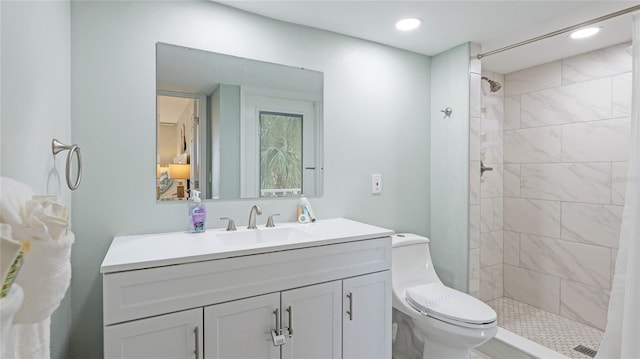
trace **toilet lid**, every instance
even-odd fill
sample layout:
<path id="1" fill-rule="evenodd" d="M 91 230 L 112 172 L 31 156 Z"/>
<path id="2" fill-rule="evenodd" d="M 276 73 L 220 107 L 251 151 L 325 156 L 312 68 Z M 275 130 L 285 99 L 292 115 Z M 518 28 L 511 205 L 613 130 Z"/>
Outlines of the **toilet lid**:
<path id="1" fill-rule="evenodd" d="M 483 302 L 467 294 L 445 286 L 440 283 L 432 283 L 411 288 L 407 290 L 407 300 L 412 307 L 424 314 L 429 315 L 448 322 L 458 322 L 476 325 L 489 324 L 496 321 L 497 317 L 496 313 L 493 309 Z"/>

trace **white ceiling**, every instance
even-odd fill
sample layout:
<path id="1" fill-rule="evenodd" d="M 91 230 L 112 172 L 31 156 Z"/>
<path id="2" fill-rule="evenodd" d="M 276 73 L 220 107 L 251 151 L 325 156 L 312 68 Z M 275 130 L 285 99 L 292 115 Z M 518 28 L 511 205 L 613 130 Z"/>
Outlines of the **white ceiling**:
<path id="1" fill-rule="evenodd" d="M 193 99 L 180 97 L 157 95 L 157 111 L 158 123 L 165 124 L 176 124 L 184 112 L 189 108 L 193 108 Z"/>
<path id="2" fill-rule="evenodd" d="M 219 2 L 249 12 L 284 21 L 326 30 L 380 43 L 430 56 L 434 55 L 465 42 L 474 42 L 480 44 L 485 52 L 538 36 L 640 4 L 638 1 L 612 1 L 608 0 L 592 1 L 539 1 L 455 1 L 377 1 L 365 0 L 343 1 L 293 0 L 276 1 L 270 0 L 232 0 Z M 505 74 L 524 68 L 631 40 L 631 23 L 627 14 L 600 24 L 602 31 L 592 39 L 572 40 L 566 34 L 484 58 L 482 62 L 483 69 Z M 413 32 L 401 33 L 393 27 L 397 20 L 408 16 L 422 18 L 423 26 Z"/>

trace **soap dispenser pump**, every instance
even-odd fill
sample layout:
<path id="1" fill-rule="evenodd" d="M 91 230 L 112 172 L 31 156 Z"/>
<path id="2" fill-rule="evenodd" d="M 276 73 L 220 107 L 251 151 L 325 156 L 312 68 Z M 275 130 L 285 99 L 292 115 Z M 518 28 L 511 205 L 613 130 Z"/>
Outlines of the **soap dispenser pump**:
<path id="1" fill-rule="evenodd" d="M 200 195 L 200 191 L 192 190 L 191 195 L 188 206 L 189 228 L 190 233 L 198 233 L 205 232 L 206 228 L 205 224 L 206 220 L 206 208 L 201 202 Z"/>

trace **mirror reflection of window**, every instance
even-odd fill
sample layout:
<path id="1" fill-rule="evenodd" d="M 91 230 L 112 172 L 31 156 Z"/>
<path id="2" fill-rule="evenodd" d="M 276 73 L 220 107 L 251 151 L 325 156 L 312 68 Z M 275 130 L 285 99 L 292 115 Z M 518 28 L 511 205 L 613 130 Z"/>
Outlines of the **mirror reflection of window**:
<path id="1" fill-rule="evenodd" d="M 285 197 L 316 192 L 314 182 L 316 172 L 313 168 L 317 158 L 317 117 L 315 102 L 297 94 L 277 92 L 260 89 L 243 88 L 243 117 L 244 121 L 242 141 L 244 145 L 243 157 L 244 161 L 240 173 L 242 182 L 241 193 L 242 198 L 253 197 Z M 296 165 L 295 172 L 290 165 L 287 169 L 283 165 L 272 170 L 267 166 L 272 163 L 276 165 L 284 163 L 284 152 L 275 148 L 270 149 L 272 154 L 280 154 L 280 157 L 271 156 L 275 161 L 270 161 L 263 155 L 262 138 L 263 129 L 261 123 L 265 119 L 271 119 L 271 127 L 280 126 L 283 130 L 294 131 L 300 136 L 299 141 L 295 141 L 300 149 L 300 153 L 296 157 L 300 163 Z M 284 183 L 276 178 L 301 178 L 296 182 Z M 291 186 L 279 188 L 272 185 L 286 185 Z M 281 143 L 290 143 L 292 139 L 288 142 L 281 139 Z M 276 191 L 263 191 L 263 189 Z"/>
<path id="2" fill-rule="evenodd" d="M 303 134 L 302 129 L 303 119 L 302 115 L 261 111 L 259 114 L 260 128 L 260 197 L 277 197 L 300 196 L 302 188 L 302 140 Z"/>

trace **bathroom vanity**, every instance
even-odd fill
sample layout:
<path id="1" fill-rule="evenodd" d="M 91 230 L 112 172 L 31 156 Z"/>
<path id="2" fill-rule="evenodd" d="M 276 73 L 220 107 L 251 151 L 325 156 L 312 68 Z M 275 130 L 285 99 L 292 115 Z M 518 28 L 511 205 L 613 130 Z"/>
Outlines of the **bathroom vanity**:
<path id="1" fill-rule="evenodd" d="M 277 224 L 275 228 L 241 229 L 231 232 L 218 229 L 199 234 L 171 233 L 115 237 L 102 263 L 103 284 L 104 358 L 391 358 L 391 237 L 393 231 L 345 219 L 328 219 L 309 224 L 287 223 Z"/>

